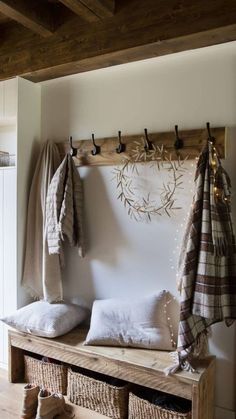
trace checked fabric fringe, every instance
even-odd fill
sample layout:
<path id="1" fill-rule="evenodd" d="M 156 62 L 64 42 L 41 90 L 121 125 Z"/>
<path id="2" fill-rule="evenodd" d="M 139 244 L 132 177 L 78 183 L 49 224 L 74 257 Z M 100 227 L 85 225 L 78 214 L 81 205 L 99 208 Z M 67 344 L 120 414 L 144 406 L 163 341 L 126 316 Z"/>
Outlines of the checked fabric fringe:
<path id="1" fill-rule="evenodd" d="M 175 373 L 179 368 L 194 371 L 193 362 L 194 356 L 202 357 L 206 353 L 209 327 L 215 323 L 225 321 L 226 325 L 230 326 L 236 318 L 236 249 L 231 217 L 230 198 L 230 178 L 222 166 L 213 143 L 209 141 L 199 157 L 195 177 L 195 192 L 185 233 L 181 251 L 178 277 L 180 278 L 179 289 L 181 294 L 180 317 L 177 352 L 175 354 L 175 365 L 165 370 L 167 374 Z"/>

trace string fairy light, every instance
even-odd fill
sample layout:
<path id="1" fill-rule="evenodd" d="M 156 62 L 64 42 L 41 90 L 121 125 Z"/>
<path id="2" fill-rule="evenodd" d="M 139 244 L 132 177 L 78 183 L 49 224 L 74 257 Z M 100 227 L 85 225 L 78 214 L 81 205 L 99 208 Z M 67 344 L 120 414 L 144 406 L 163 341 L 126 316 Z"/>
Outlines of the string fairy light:
<path id="1" fill-rule="evenodd" d="M 188 211 L 184 216 L 181 221 L 181 222 L 176 229 L 175 234 L 174 241 L 175 245 L 173 251 L 172 250 L 173 256 L 169 259 L 171 267 L 173 271 L 177 270 L 175 264 L 176 266 L 176 257 L 180 252 L 179 237 L 180 233 L 182 233 L 186 223 L 189 217 L 190 211 Z M 179 301 L 177 297 L 171 296 L 171 297 L 164 305 L 164 310 L 167 320 L 168 325 L 170 332 L 170 338 L 172 346 L 175 350 L 177 347 L 177 343 L 175 337 L 174 328 L 170 315 L 170 313 L 168 313 L 168 306 L 171 302 L 175 301 Z M 193 170 L 195 166 L 192 162 L 190 166 L 191 168 L 189 174 L 188 185 L 193 184 Z M 189 189 L 191 194 L 193 193 L 193 189 L 192 187 Z M 176 275 L 177 277 L 177 273 L 176 271 Z"/>
<path id="2" fill-rule="evenodd" d="M 210 163 L 214 178 L 214 194 L 217 199 L 221 199 L 222 201 L 224 200 L 225 202 L 229 201 L 228 197 L 224 195 L 226 194 L 225 193 L 224 188 L 219 188 L 216 183 L 216 176 L 219 165 L 220 164 L 216 149 L 213 142 L 210 142 L 212 148 L 211 153 L 211 159 Z"/>
<path id="3" fill-rule="evenodd" d="M 180 240 L 180 233 L 183 233 L 183 230 L 186 224 L 190 214 L 189 210 L 184 216 L 181 221 L 176 230 L 175 229 L 174 243 L 176 243 L 172 252 L 173 256 L 169 259 L 171 270 L 174 271 L 177 271 L 176 266 L 176 258 L 178 254 L 179 256 L 180 250 L 180 244 L 179 246 Z M 195 166 L 196 165 L 192 162 L 190 166 L 189 177 L 187 182 L 189 185 L 193 185 L 193 170 Z M 193 194 L 193 186 L 191 186 L 189 190 L 190 193 Z M 176 272 L 177 282 L 178 282 L 177 272 Z M 198 161 L 198 157 L 196 157 L 196 162 Z"/>
<path id="4" fill-rule="evenodd" d="M 175 336 L 174 331 L 174 327 L 172 323 L 170 315 L 167 311 L 167 308 L 170 303 L 177 300 L 176 299 L 173 295 L 172 298 L 165 302 L 164 307 L 164 313 L 166 317 L 170 333 L 170 340 L 173 348 L 175 348 L 177 347 L 177 343 L 175 339 L 174 338 Z"/>

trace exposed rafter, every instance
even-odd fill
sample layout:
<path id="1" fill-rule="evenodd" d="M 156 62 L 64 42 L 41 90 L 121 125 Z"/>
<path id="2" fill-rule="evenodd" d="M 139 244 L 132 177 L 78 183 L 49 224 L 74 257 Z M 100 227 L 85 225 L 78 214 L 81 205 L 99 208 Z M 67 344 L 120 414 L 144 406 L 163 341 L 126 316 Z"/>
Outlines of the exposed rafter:
<path id="1" fill-rule="evenodd" d="M 9 21 L 8 17 L 0 13 L 0 24 L 5 23 L 8 19 Z"/>
<path id="2" fill-rule="evenodd" d="M 97 19 L 98 21 L 98 16 L 93 13 L 92 10 L 88 9 L 88 7 L 78 0 L 58 0 L 65 6 L 72 10 L 72 12 L 73 12 L 82 18 L 82 19 L 92 23 L 92 22 L 96 22 Z"/>
<path id="3" fill-rule="evenodd" d="M 86 21 L 91 23 L 96 21 L 99 19 L 97 15 L 92 12 L 89 8 L 80 1 L 78 0 L 59 0 L 60 2 L 70 9 L 76 14 Z"/>
<path id="4" fill-rule="evenodd" d="M 63 4 L 70 9 L 75 13 L 85 20 L 89 22 L 94 22 L 100 19 L 103 19 L 111 16 L 114 14 L 115 4 L 115 0 L 62 0 L 58 0 Z"/>
<path id="5" fill-rule="evenodd" d="M 115 9 L 115 0 L 81 0 L 81 2 L 85 5 L 91 10 L 99 17 L 102 19 L 105 18 L 113 16 Z"/>
<path id="6" fill-rule="evenodd" d="M 0 2 L 0 13 L 1 13 L 44 37 L 52 35 L 53 31 L 52 17 L 49 10 L 45 4 L 40 4 L 40 2 L 36 0 L 29 0 L 31 1 L 23 0 L 5 0 Z"/>

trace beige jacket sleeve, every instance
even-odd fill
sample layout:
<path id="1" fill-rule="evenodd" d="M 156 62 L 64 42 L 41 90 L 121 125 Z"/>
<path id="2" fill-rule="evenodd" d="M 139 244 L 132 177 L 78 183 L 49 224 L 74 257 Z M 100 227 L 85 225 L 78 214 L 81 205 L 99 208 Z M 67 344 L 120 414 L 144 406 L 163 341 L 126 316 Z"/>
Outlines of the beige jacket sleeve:
<path id="1" fill-rule="evenodd" d="M 76 168 L 72 157 L 68 154 L 64 159 L 54 176 L 49 187 L 47 198 L 47 206 L 46 210 L 47 216 L 47 236 L 49 252 L 51 254 L 61 254 L 62 264 L 64 260 L 63 255 L 63 241 L 67 240 L 71 246 L 78 246 L 80 256 L 84 256 L 85 252 L 84 227 L 84 217 L 83 213 L 84 201 L 82 183 L 80 176 Z"/>

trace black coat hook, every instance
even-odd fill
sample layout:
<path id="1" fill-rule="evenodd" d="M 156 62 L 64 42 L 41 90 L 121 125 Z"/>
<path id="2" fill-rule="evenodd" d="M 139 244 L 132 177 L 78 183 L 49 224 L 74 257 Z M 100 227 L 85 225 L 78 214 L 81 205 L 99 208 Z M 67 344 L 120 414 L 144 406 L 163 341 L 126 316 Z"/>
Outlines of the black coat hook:
<path id="1" fill-rule="evenodd" d="M 121 137 L 121 131 L 118 131 L 118 136 L 119 144 L 117 148 L 116 147 L 116 152 L 119 154 L 123 152 L 125 152 L 126 148 L 126 146 L 123 142 L 122 144 Z"/>
<path id="2" fill-rule="evenodd" d="M 100 154 L 101 148 L 100 146 L 96 145 L 94 137 L 94 134 L 92 134 L 92 140 L 94 147 L 92 151 L 91 152 L 92 155 L 94 156 L 98 154 Z"/>
<path id="3" fill-rule="evenodd" d="M 178 129 L 178 125 L 175 125 L 175 131 L 176 139 L 174 145 L 175 149 L 178 150 L 184 147 L 184 143 L 182 139 L 179 136 Z"/>
<path id="4" fill-rule="evenodd" d="M 208 141 L 212 143 L 213 144 L 215 144 L 215 136 L 214 138 L 211 134 L 210 124 L 208 121 L 206 124 L 208 135 Z"/>
<path id="5" fill-rule="evenodd" d="M 70 154 L 72 157 L 77 155 L 77 148 L 73 147 L 72 142 L 72 136 L 69 137 L 70 150 Z"/>
<path id="6" fill-rule="evenodd" d="M 144 130 L 145 135 L 144 142 L 144 147 L 145 151 L 151 150 L 153 149 L 153 145 L 151 141 L 149 139 L 147 129 L 146 127 Z"/>

